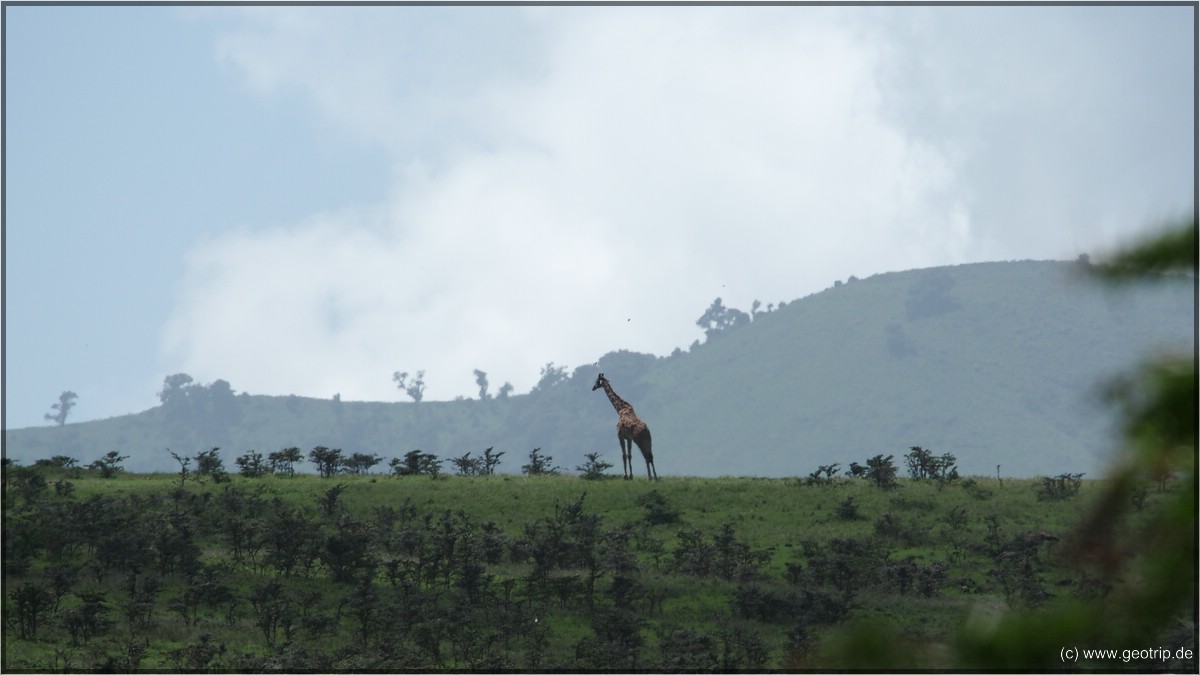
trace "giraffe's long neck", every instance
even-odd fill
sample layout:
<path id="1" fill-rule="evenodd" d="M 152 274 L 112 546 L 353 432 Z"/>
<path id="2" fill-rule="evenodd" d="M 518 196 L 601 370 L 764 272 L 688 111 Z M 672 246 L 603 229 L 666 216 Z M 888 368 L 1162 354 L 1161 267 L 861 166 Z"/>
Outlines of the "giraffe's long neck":
<path id="1" fill-rule="evenodd" d="M 604 389 L 615 410 L 619 413 L 626 408 L 631 408 L 632 406 L 618 396 L 606 380 L 603 384 Z"/>

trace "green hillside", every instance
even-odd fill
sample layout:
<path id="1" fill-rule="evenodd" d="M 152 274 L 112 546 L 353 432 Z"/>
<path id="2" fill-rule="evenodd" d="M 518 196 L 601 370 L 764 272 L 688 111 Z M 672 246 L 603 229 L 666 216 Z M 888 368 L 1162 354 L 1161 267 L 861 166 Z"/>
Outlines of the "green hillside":
<path id="1" fill-rule="evenodd" d="M 1082 607 L 1122 609 L 1125 588 L 1140 588 L 1138 573 L 1112 581 L 1071 556 L 1078 528 L 1108 488 L 1106 481 L 1083 481 L 1064 493 L 1048 494 L 1043 480 L 964 479 L 946 484 L 904 479 L 885 490 L 866 480 L 839 477 L 826 482 L 737 478 L 667 478 L 657 483 L 558 476 L 409 477 L 313 476 L 115 475 L 45 464 L 4 469 L 4 672 L 418 672 L 721 671 L 775 669 L 1008 669 L 1040 673 L 1061 667 L 1058 642 L 1020 641 L 1000 659 L 970 642 L 1013 644 L 978 619 L 1029 621 Z M 1103 646 L 1190 649 L 1190 656 L 1152 661 L 1157 672 L 1195 672 L 1195 635 L 1185 607 L 1180 622 L 1150 609 L 1137 621 L 1155 630 L 1140 643 L 1099 642 Z M 1188 497 L 1186 478 L 1159 490 L 1145 480 L 1136 510 L 1121 520 L 1122 542 L 1130 541 Z M 1079 667 L 1138 672 L 1148 665 L 1113 657 L 1080 660 Z"/>
<path id="2" fill-rule="evenodd" d="M 1022 477 L 1077 472 L 1099 475 L 1114 444 L 1110 415 L 1097 396 L 1102 384 L 1158 348 L 1195 350 L 1195 281 L 1189 278 L 1113 290 L 1083 276 L 1075 263 L 1025 261 L 975 264 L 883 274 L 847 282 L 755 316 L 752 322 L 718 331 L 703 343 L 665 358 L 615 351 L 553 383 L 507 399 L 378 403 L 248 395 L 195 386 L 186 402 L 101 421 L 5 431 L 5 456 L 22 463 L 63 454 L 87 463 L 114 449 L 129 457 L 125 467 L 138 471 L 168 471 L 176 468 L 166 448 L 186 454 L 217 446 L 228 460 L 247 452 L 323 446 L 396 458 L 415 448 L 447 460 L 490 447 L 506 453 L 498 470 L 514 474 L 535 446 L 568 471 L 583 463 L 585 453 L 596 452 L 619 466 L 614 412 L 602 393 L 590 390 L 597 373 L 602 371 L 652 429 L 657 469 L 662 475 L 783 477 L 811 473 L 819 464 L 848 463 L 878 454 L 899 454 L 916 445 L 956 456 L 962 473 Z"/>

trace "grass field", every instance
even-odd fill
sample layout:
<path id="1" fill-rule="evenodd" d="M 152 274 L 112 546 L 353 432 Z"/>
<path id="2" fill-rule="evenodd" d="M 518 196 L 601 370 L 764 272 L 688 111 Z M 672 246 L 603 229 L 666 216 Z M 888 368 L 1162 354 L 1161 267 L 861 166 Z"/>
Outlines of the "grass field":
<path id="1" fill-rule="evenodd" d="M 106 480 L 87 470 L 8 467 L 5 482 L 4 670 L 355 670 L 639 669 L 678 670 L 838 667 L 856 625 L 882 625 L 906 637 L 917 666 L 953 666 L 938 656 L 963 624 L 997 612 L 1049 608 L 1105 592 L 1061 555 L 1104 483 L 1084 480 L 1074 494 L 1046 500 L 1041 481 L 973 477 L 945 483 L 901 479 L 892 490 L 843 476 L 818 486 L 801 479 L 693 478 L 585 480 L 577 476 L 282 476 L 207 478 L 121 473 Z M 1148 489 L 1129 527 L 1167 494 Z"/>

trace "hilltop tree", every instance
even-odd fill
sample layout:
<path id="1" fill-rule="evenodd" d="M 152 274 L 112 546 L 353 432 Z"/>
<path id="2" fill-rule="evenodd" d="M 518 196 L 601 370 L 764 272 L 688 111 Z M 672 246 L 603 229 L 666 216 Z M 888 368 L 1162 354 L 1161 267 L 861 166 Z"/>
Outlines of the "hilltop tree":
<path id="1" fill-rule="evenodd" d="M 164 384 L 158 395 L 169 420 L 178 421 L 190 420 L 195 422 L 229 424 L 237 423 L 240 418 L 240 413 L 232 387 L 228 381 L 219 378 L 207 386 L 195 382 L 191 376 L 185 373 L 178 373 L 164 378 Z"/>
<path id="2" fill-rule="evenodd" d="M 500 462 L 500 458 L 506 453 L 504 451 L 493 453 L 493 447 L 489 447 L 485 449 L 482 463 L 483 475 L 493 475 L 497 466 Z"/>
<path id="3" fill-rule="evenodd" d="M 493 454 L 493 447 L 488 447 L 482 457 L 471 457 L 470 451 L 459 458 L 454 458 L 450 460 L 459 475 L 468 476 L 478 476 L 493 475 L 495 468 L 499 463 L 499 459 L 505 452 Z"/>
<path id="4" fill-rule="evenodd" d="M 479 397 L 481 401 L 485 401 L 491 398 L 491 396 L 488 392 L 489 383 L 488 382 L 487 373 L 476 368 L 473 372 L 475 376 L 476 383 L 479 387 Z"/>
<path id="5" fill-rule="evenodd" d="M 498 393 L 496 397 L 499 400 L 507 399 L 513 390 L 514 390 L 514 386 L 509 382 L 505 382 L 505 384 L 501 386 Z"/>
<path id="6" fill-rule="evenodd" d="M 52 405 L 51 408 L 58 412 L 45 414 L 44 419 L 55 422 L 59 427 L 64 425 L 70 411 L 74 406 L 78 395 L 72 391 L 63 391 L 59 398 L 59 402 Z"/>
<path id="7" fill-rule="evenodd" d="M 959 477 L 956 466 L 956 457 L 950 453 L 946 453 L 939 457 L 934 455 L 931 451 L 918 446 L 912 446 L 909 453 L 904 457 L 911 478 L 916 480 L 931 479 L 935 480 L 940 484 L 955 480 Z"/>
<path id="8" fill-rule="evenodd" d="M 397 383 L 397 387 L 411 397 L 415 403 L 420 403 L 422 399 L 425 388 L 424 376 L 425 370 L 419 370 L 414 379 L 410 381 L 408 379 L 410 373 L 398 371 L 393 373 L 393 380 Z"/>
<path id="9" fill-rule="evenodd" d="M 214 420 L 232 423 L 240 420 L 240 411 L 237 406 L 234 392 L 229 382 L 222 379 L 217 379 L 206 387 L 201 388 L 204 394 L 204 401 L 207 413 Z"/>
<path id="10" fill-rule="evenodd" d="M 436 455 L 422 452 L 418 449 L 407 453 L 403 459 L 393 458 L 389 464 L 393 475 L 398 476 L 428 475 L 436 479 L 440 473 L 442 461 L 438 459 Z"/>
<path id="11" fill-rule="evenodd" d="M 461 457 L 453 458 L 450 460 L 459 475 L 466 476 L 476 476 L 481 474 L 481 462 L 479 458 L 472 458 L 469 451 Z"/>
<path id="12" fill-rule="evenodd" d="M 330 449 L 324 446 L 316 446 L 309 454 L 309 460 L 313 463 L 317 465 L 319 475 L 323 478 L 329 478 L 341 469 L 345 460 L 341 455 L 341 449 Z"/>
<path id="13" fill-rule="evenodd" d="M 251 450 L 243 455 L 235 459 L 235 463 L 239 468 L 239 473 L 244 476 L 254 478 L 263 476 L 268 470 L 267 466 L 264 462 L 262 453 L 255 450 Z"/>
<path id="14" fill-rule="evenodd" d="M 370 454 L 357 452 L 352 454 L 349 458 L 345 459 L 343 463 L 346 470 L 353 474 L 359 475 L 369 473 L 370 469 L 381 462 L 382 458 L 376 454 L 372 453 Z"/>
<path id="15" fill-rule="evenodd" d="M 696 323 L 705 333 L 709 339 L 724 332 L 749 324 L 751 320 L 751 316 L 742 311 L 724 306 L 721 298 L 717 297 Z"/>
<path id="16" fill-rule="evenodd" d="M 35 466 L 40 465 L 44 465 L 64 469 L 69 469 L 77 466 L 78 460 L 68 456 L 62 455 L 55 455 L 48 459 L 40 459 L 35 462 Z"/>
<path id="17" fill-rule="evenodd" d="M 165 407 L 187 395 L 186 388 L 193 383 L 193 378 L 189 375 L 185 373 L 178 373 L 164 378 L 164 383 L 163 388 L 158 395 L 163 406 Z"/>
<path id="18" fill-rule="evenodd" d="M 539 380 L 533 389 L 535 391 L 545 391 L 566 381 L 568 378 L 566 374 L 566 366 L 555 366 L 553 362 L 548 362 L 540 371 Z"/>
<path id="19" fill-rule="evenodd" d="M 269 469 L 272 474 L 281 474 L 294 475 L 295 472 L 294 465 L 302 461 L 302 457 L 300 449 L 296 447 L 291 447 L 279 451 L 271 452 L 268 456 Z"/>
<path id="20" fill-rule="evenodd" d="M 865 477 L 869 480 L 875 483 L 876 486 L 885 489 L 889 489 L 896 486 L 896 478 L 897 468 L 894 464 L 892 454 L 885 457 L 880 454 L 868 459 L 865 473 Z"/>
<path id="21" fill-rule="evenodd" d="M 493 475 L 496 467 L 500 462 L 500 458 L 505 452 L 493 453 L 493 447 L 487 447 L 484 452 L 482 457 L 472 458 L 469 452 L 461 457 L 450 460 L 460 475 L 477 476 Z"/>

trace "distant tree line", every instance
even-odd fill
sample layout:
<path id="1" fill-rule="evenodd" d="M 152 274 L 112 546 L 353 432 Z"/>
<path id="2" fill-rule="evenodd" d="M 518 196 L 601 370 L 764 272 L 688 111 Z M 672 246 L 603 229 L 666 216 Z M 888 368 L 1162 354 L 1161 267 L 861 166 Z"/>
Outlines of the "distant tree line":
<path id="1" fill-rule="evenodd" d="M 168 425 L 180 426 L 202 424 L 235 424 L 241 421 L 241 412 L 236 403 L 234 392 L 229 382 L 219 378 L 207 386 L 196 382 L 187 373 L 178 373 L 164 378 L 163 387 L 158 394 Z"/>
<path id="2" fill-rule="evenodd" d="M 316 446 L 307 454 L 307 458 L 321 478 L 331 478 L 337 475 L 364 475 L 385 459 L 378 454 L 356 452 L 346 456 L 341 449 Z M 270 453 L 265 457 L 257 450 L 248 451 L 234 460 L 238 474 L 248 478 L 257 478 L 268 475 L 294 476 L 297 465 L 305 460 L 300 448 L 291 447 Z M 190 457 L 167 450 L 179 466 L 181 484 L 190 477 L 196 481 L 210 480 L 215 483 L 229 481 L 219 449 L 215 447 Z M 426 476 L 435 479 L 440 477 L 445 460 L 417 449 L 389 461 L 390 475 L 397 477 Z M 458 476 L 489 476 L 494 474 L 505 452 L 489 447 L 478 458 L 469 453 L 449 460 Z M 534 448 L 529 454 L 528 462 L 521 467 L 522 474 L 531 476 L 558 475 L 562 469 L 554 464 L 551 456 L 543 454 L 541 448 Z M 112 451 L 87 467 L 100 471 L 102 478 L 111 478 L 123 469 L 120 464 L 128 457 Z M 599 459 L 598 453 L 589 453 L 588 464 L 577 469 L 588 479 L 612 477 L 604 474 L 613 465 Z M 39 460 L 37 464 L 62 468 L 77 467 L 77 460 L 64 456 L 56 456 L 48 460 Z M 12 463 L 7 459 L 5 467 Z"/>
<path id="3" fill-rule="evenodd" d="M 711 339 L 741 327 L 748 325 L 760 315 L 770 313 L 776 309 L 776 305 L 772 303 L 768 304 L 766 311 L 761 311 L 762 303 L 758 299 L 754 300 L 749 313 L 724 305 L 722 298 L 718 296 L 695 323 L 704 331 L 707 339 Z M 777 308 L 783 308 L 787 303 L 779 302 Z"/>
<path id="4" fill-rule="evenodd" d="M 914 480 L 932 480 L 937 482 L 940 487 L 959 478 L 955 456 L 947 452 L 937 457 L 930 451 L 919 446 L 912 446 L 904 458 L 910 478 Z M 893 455 L 884 456 L 879 454 L 866 460 L 865 466 L 852 461 L 846 473 L 847 477 L 864 479 L 883 489 L 896 488 L 898 468 L 895 464 Z M 840 473 L 840 464 L 822 465 L 802 481 L 804 485 L 827 485 L 834 482 L 834 477 Z"/>

